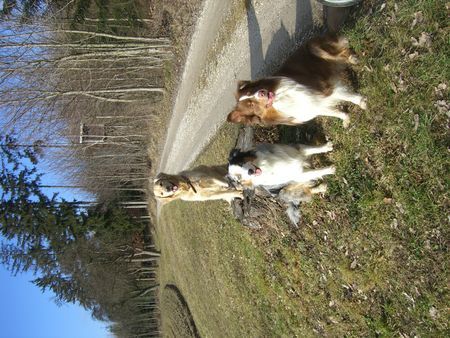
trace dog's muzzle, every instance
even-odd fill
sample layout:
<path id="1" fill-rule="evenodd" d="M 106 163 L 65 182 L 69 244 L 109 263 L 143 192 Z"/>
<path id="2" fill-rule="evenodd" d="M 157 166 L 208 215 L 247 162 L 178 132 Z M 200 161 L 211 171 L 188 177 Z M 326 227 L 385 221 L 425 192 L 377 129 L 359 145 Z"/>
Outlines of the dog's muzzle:
<path id="1" fill-rule="evenodd" d="M 163 182 L 159 184 L 161 185 L 161 187 L 168 193 L 172 193 L 177 191 L 178 190 L 178 186 L 177 185 L 172 183 L 173 182 Z"/>

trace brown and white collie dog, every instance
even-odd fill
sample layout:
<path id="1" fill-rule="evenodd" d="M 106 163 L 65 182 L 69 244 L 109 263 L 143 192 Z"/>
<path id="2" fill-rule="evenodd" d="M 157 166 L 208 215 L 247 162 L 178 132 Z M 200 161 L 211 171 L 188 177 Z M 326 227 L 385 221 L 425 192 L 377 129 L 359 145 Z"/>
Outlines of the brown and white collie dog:
<path id="1" fill-rule="evenodd" d="M 236 95 L 237 103 L 233 111 L 229 113 L 227 120 L 234 123 L 268 125 L 297 125 L 313 119 L 318 116 L 330 116 L 342 119 L 345 127 L 349 125 L 349 115 L 336 109 L 337 104 L 343 101 L 351 102 L 366 110 L 367 103 L 364 97 L 351 91 L 341 80 L 345 68 L 350 64 L 356 64 L 356 59 L 351 53 L 348 47 L 348 40 L 342 37 L 327 36 L 320 38 L 315 38 L 299 49 L 285 64 L 275 76 L 261 79 L 256 81 L 239 81 Z"/>

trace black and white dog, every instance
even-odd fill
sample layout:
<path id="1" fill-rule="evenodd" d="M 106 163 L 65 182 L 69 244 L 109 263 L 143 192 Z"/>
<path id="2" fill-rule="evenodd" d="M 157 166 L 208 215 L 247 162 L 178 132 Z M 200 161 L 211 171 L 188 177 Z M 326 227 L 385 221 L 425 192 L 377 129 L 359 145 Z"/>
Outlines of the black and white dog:
<path id="1" fill-rule="evenodd" d="M 331 175 L 335 173 L 335 167 L 333 166 L 317 169 L 310 169 L 309 157 L 312 155 L 329 152 L 334 148 L 330 141 L 326 144 L 321 146 L 314 146 L 298 145 L 294 146 L 277 144 L 259 144 L 252 150 L 244 152 L 237 150 L 232 151 L 229 158 L 228 175 L 231 180 L 241 185 L 245 189 L 251 189 L 260 187 L 270 192 L 278 191 L 278 198 L 287 204 L 287 214 L 293 223 L 297 224 L 300 216 L 298 210 L 299 203 L 310 200 L 313 194 L 322 193 L 326 192 L 326 184 L 316 185 L 315 181 L 321 179 L 327 175 Z"/>
<path id="2" fill-rule="evenodd" d="M 307 183 L 335 173 L 335 167 L 332 166 L 319 169 L 310 169 L 310 164 L 308 159 L 311 155 L 329 152 L 333 149 L 331 142 L 321 146 L 313 146 L 299 145 L 295 146 L 276 144 L 258 144 L 254 150 L 243 152 L 239 150 L 233 150 L 230 155 L 228 170 L 229 177 L 234 181 L 238 182 L 245 188 L 252 188 L 260 186 L 265 187 L 270 189 L 278 187 L 284 186 L 290 183 Z"/>

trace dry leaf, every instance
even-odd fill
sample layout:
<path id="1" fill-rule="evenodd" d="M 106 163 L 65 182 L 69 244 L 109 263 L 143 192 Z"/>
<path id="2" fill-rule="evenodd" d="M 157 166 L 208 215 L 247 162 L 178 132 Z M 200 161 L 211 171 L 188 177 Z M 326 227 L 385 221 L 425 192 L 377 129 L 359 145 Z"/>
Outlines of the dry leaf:
<path id="1" fill-rule="evenodd" d="M 441 83 L 436 87 L 434 88 L 435 94 L 437 98 L 441 99 L 445 97 L 446 95 L 447 89 L 447 85 L 445 83 Z"/>
<path id="2" fill-rule="evenodd" d="M 439 100 L 435 102 L 434 106 L 438 109 L 439 113 L 443 113 L 447 114 L 448 117 L 450 117 L 450 107 L 449 103 L 445 100 Z"/>
<path id="3" fill-rule="evenodd" d="M 400 74 L 398 81 L 399 82 L 398 86 L 398 90 L 402 92 L 406 90 L 406 87 L 405 82 Z"/>
<path id="4" fill-rule="evenodd" d="M 405 292 L 402 292 L 402 293 L 405 297 L 406 299 L 412 303 L 414 309 L 415 307 L 415 302 L 414 298 Z"/>
<path id="5" fill-rule="evenodd" d="M 430 34 L 425 32 L 422 32 L 420 37 L 419 40 L 419 46 L 424 46 L 422 47 L 430 48 L 432 43 L 432 40 Z"/>
<path id="6" fill-rule="evenodd" d="M 401 203 L 397 202 L 395 204 L 398 209 L 402 215 L 403 213 L 404 215 L 405 211 Z"/>
<path id="7" fill-rule="evenodd" d="M 398 222 L 396 218 L 394 218 L 391 223 L 391 228 L 393 229 L 397 229 L 398 227 Z"/>
<path id="8" fill-rule="evenodd" d="M 431 48 L 432 40 L 430 34 L 425 32 L 422 32 L 418 40 L 416 38 L 412 37 L 411 39 L 412 45 L 416 47 L 420 47 Z"/>
<path id="9" fill-rule="evenodd" d="M 414 116 L 414 131 L 416 132 L 419 126 L 419 116 L 420 115 L 416 114 Z"/>
<path id="10" fill-rule="evenodd" d="M 393 199 L 391 198 L 389 198 L 385 197 L 384 199 L 383 197 L 383 202 L 386 204 L 391 204 Z"/>
<path id="11" fill-rule="evenodd" d="M 434 320 L 437 318 L 438 314 L 437 310 L 433 305 L 429 310 L 430 317 Z"/>
<path id="12" fill-rule="evenodd" d="M 422 23 L 423 21 L 423 14 L 420 10 L 419 12 L 414 13 L 414 18 L 412 22 L 411 27 L 412 28 L 418 24 L 418 23 Z"/>
<path id="13" fill-rule="evenodd" d="M 390 87 L 394 92 L 394 93 L 398 93 L 398 92 L 397 88 L 394 83 L 390 83 L 390 85 L 389 83 Z"/>
<path id="14" fill-rule="evenodd" d="M 417 51 L 408 55 L 409 59 L 412 60 L 418 57 L 419 53 Z"/>

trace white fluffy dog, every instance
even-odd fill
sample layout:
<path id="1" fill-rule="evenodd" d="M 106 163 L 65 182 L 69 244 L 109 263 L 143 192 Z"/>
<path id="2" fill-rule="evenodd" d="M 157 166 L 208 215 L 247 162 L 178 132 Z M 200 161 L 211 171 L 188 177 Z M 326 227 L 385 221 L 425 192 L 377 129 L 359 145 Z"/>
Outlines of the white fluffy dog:
<path id="1" fill-rule="evenodd" d="M 333 149 L 331 142 L 321 146 L 313 146 L 299 145 L 295 146 L 276 144 L 258 144 L 255 149 L 245 152 L 235 150 L 230 154 L 228 170 L 229 177 L 247 188 L 252 188 L 260 186 L 270 189 L 284 186 L 291 183 L 301 183 L 310 184 L 310 182 L 335 173 L 335 167 L 333 166 L 317 169 L 308 169 L 310 166 L 308 159 L 311 155 L 329 152 Z"/>

